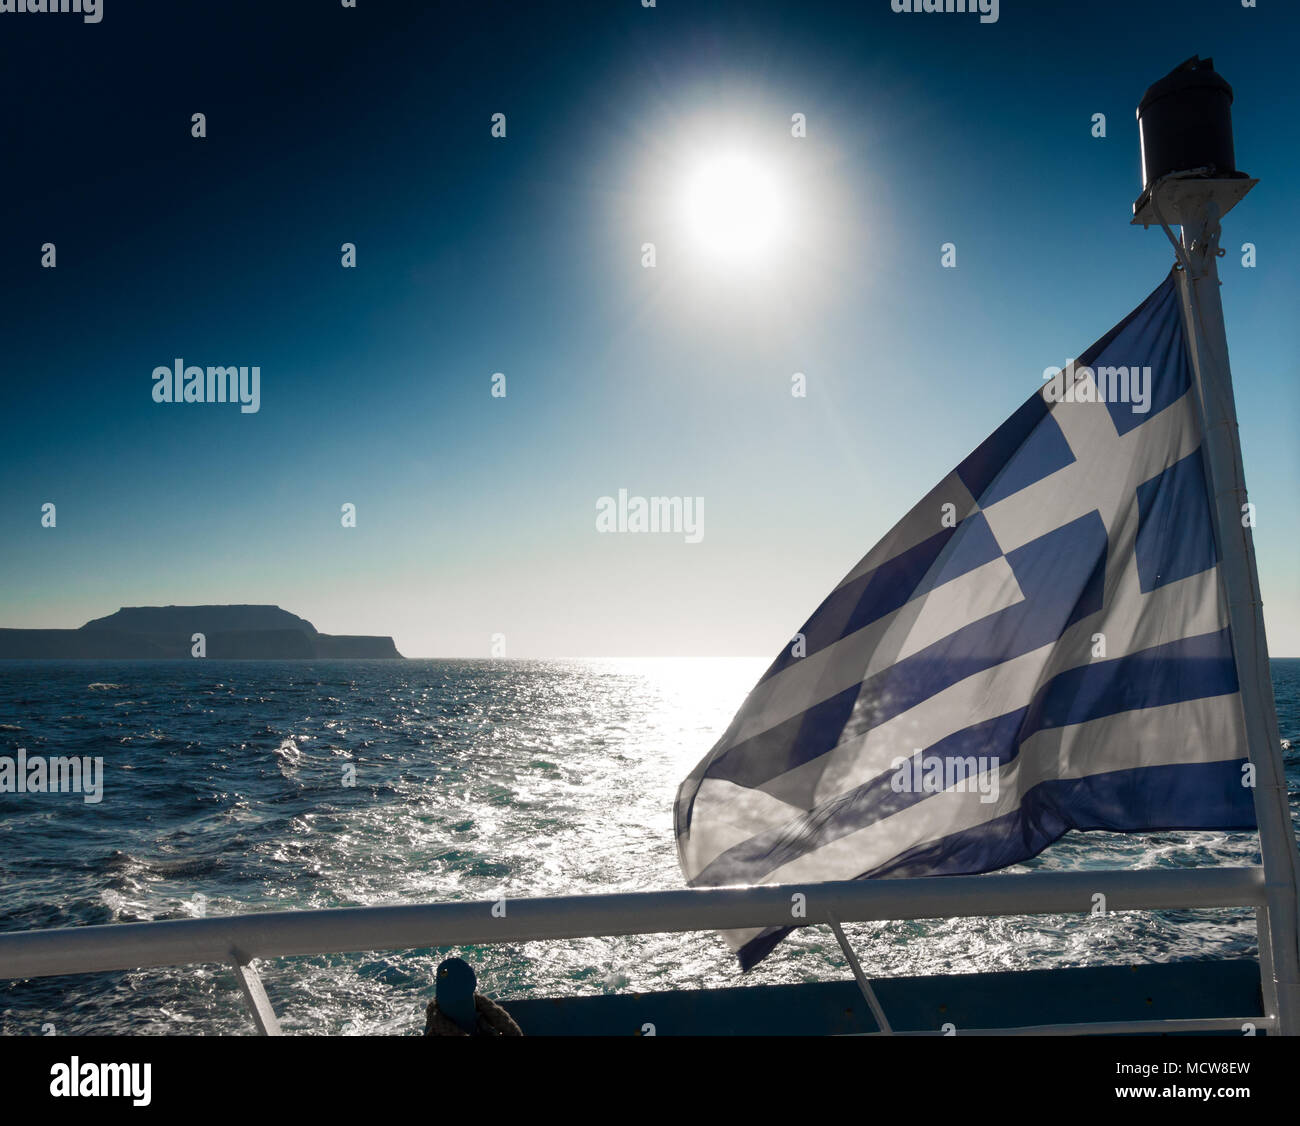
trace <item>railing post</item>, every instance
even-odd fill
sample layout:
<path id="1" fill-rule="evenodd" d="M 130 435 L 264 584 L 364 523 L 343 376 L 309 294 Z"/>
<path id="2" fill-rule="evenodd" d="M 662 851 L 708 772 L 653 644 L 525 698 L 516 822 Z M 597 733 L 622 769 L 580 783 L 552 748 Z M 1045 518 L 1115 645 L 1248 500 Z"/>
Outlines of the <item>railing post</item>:
<path id="1" fill-rule="evenodd" d="M 266 993 L 259 976 L 250 962 L 244 964 L 236 958 L 231 963 L 233 967 L 246 1003 L 258 1032 L 263 1035 L 272 1036 L 281 1035 L 279 1021 Z"/>
<path id="2" fill-rule="evenodd" d="M 856 981 L 877 1023 L 880 1032 L 886 1035 L 892 1035 L 893 1031 L 886 1017 L 882 1007 L 840 925 L 833 915 L 828 915 L 829 925 L 854 975 Z"/>

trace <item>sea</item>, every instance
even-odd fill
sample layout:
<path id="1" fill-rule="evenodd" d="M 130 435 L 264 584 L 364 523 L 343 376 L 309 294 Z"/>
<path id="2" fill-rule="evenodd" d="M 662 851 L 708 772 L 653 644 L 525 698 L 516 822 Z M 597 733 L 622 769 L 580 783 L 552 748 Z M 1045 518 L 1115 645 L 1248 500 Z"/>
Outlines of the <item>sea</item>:
<path id="1" fill-rule="evenodd" d="M 681 888 L 671 813 L 676 786 L 719 737 L 767 662 L 741 659 L 541 661 L 435 660 L 275 662 L 0 662 L 0 754 L 103 757 L 102 801 L 75 794 L 0 794 L 0 931 L 187 918 L 256 911 Z M 856 924 L 845 928 L 871 977 L 1255 955 L 1254 913 L 1241 909 Z M 477 971 L 480 990 L 509 1007 L 510 998 L 842 979 L 850 973 L 826 927 L 798 930 L 748 976 L 713 932 L 458 948 Z M 215 964 L 0 982 L 0 1033 L 8 1035 L 131 1034 L 246 1034 L 254 1031 L 232 970 Z M 437 963 L 452 950 L 424 949 L 266 960 L 257 967 L 286 1034 L 419 1034 Z M 1073 833 L 1014 869 L 1161 868 L 1259 862 L 1256 838 L 1248 833 L 1168 832 L 1134 835 Z M 1284 753 L 1294 821 L 1300 799 L 1300 658 L 1271 662 L 1282 734 L 1298 748 Z"/>

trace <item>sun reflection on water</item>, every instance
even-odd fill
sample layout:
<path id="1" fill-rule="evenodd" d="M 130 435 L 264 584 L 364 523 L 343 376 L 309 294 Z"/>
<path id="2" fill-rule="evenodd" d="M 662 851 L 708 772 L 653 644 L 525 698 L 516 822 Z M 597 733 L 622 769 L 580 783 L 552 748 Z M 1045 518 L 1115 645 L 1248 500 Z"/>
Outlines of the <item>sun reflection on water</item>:
<path id="1" fill-rule="evenodd" d="M 116 768 L 131 769 L 133 802 L 109 824 L 72 818 L 55 833 L 19 814 L 2 826 L 45 848 L 43 874 L 17 864 L 0 871 L 0 929 L 193 916 L 198 894 L 208 916 L 256 910 L 682 888 L 671 818 L 677 786 L 725 730 L 766 661 L 692 658 L 567 661 L 422 661 L 304 666 L 300 675 L 253 664 L 213 666 L 214 683 L 200 690 L 173 668 L 143 665 L 114 672 L 121 690 L 87 693 L 75 716 L 81 746 L 99 745 Z M 1105 920 L 1046 918 L 858 924 L 846 928 L 872 976 L 1076 965 L 1123 953 L 1131 960 L 1249 953 L 1255 942 L 1246 912 L 1117 915 Z M 488 993 L 504 998 L 739 984 L 742 977 L 720 937 L 702 933 L 538 942 L 463 950 Z M 236 983 L 221 970 L 180 968 L 24 983 L 11 989 L 0 1031 L 22 1031 L 44 1011 L 70 1013 L 68 1031 L 249 1031 Z M 287 1032 L 413 1032 L 421 1028 L 434 968 L 445 950 L 275 960 L 263 972 Z M 1121 867 L 1249 862 L 1253 846 L 1245 835 L 1170 833 L 1133 838 L 1093 834 L 1066 839 L 1028 866 L 1080 867 L 1106 860 Z M 749 977 L 750 984 L 844 978 L 849 975 L 830 933 L 816 926 L 796 933 Z M 42 685 L 5 680 L 0 692 L 46 703 L 49 715 L 32 720 L 44 739 L 69 741 L 67 697 L 85 688 L 46 670 Z M 356 785 L 339 784 L 350 766 Z"/>

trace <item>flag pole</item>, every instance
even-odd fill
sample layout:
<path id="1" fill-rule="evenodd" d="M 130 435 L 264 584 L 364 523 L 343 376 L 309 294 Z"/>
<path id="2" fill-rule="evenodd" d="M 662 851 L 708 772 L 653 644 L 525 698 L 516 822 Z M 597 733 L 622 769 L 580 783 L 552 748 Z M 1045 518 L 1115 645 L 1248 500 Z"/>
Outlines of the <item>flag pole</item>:
<path id="1" fill-rule="evenodd" d="M 1258 182 L 1235 170 L 1230 117 L 1231 87 L 1213 71 L 1212 61 L 1192 58 L 1149 89 L 1138 109 L 1145 188 L 1134 207 L 1134 223 L 1159 223 L 1173 243 L 1179 260 L 1178 285 L 1202 428 L 1202 450 L 1241 699 L 1266 887 L 1267 906 L 1258 911 L 1261 975 L 1265 1006 L 1283 1035 L 1300 1035 L 1300 859 L 1291 822 L 1270 671 L 1252 530 L 1255 519 L 1248 504 L 1217 269 L 1221 218 Z M 1169 224 L 1181 225 L 1181 240 L 1175 239 Z"/>

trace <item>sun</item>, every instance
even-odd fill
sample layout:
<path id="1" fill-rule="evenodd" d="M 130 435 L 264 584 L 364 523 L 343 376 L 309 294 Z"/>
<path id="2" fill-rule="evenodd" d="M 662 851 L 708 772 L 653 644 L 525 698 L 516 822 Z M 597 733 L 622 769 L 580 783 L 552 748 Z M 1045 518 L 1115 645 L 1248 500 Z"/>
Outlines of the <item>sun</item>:
<path id="1" fill-rule="evenodd" d="M 692 242 L 711 257 L 724 262 L 754 262 L 762 259 L 772 248 L 780 231 L 782 200 L 777 181 L 772 171 L 748 154 L 732 152 L 705 158 L 687 178 L 683 193 L 684 214 Z"/>

